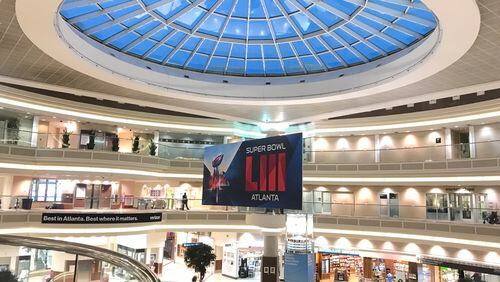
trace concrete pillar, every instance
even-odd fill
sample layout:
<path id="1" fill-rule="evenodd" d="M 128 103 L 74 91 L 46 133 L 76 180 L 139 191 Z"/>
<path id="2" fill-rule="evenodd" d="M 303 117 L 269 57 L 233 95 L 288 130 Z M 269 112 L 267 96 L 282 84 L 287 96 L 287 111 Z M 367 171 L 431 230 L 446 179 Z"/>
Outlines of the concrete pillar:
<path id="1" fill-rule="evenodd" d="M 12 198 L 12 194 L 13 176 L 4 176 L 0 177 L 0 185 L 1 205 L 1 210 L 9 210 L 10 205 Z"/>
<path id="2" fill-rule="evenodd" d="M 470 158 L 476 158 L 476 148 L 475 131 L 474 126 L 470 125 L 469 128 L 469 138 L 470 154 Z"/>
<path id="3" fill-rule="evenodd" d="M 452 158 L 452 151 L 453 153 L 451 134 L 451 129 L 449 128 L 445 128 L 445 155 L 447 160 L 453 159 Z"/>
<path id="4" fill-rule="evenodd" d="M 277 282 L 279 279 L 279 254 L 278 250 L 279 240 L 280 233 L 270 233 L 264 232 L 264 246 L 262 262 L 261 277 L 261 282 Z"/>
<path id="5" fill-rule="evenodd" d="M 374 149 L 375 147 L 374 154 L 374 159 L 375 163 L 379 163 L 380 161 L 380 135 L 378 134 L 377 133 L 374 137 Z"/>
<path id="6" fill-rule="evenodd" d="M 38 128 L 40 117 L 38 116 L 34 116 L 33 119 L 31 138 L 31 147 L 37 147 L 38 132 Z"/>

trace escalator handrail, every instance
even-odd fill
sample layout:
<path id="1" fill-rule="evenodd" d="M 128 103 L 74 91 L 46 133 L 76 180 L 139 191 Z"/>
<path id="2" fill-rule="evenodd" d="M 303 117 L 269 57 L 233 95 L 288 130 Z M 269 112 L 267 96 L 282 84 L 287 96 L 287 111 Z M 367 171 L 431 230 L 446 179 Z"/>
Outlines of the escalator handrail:
<path id="1" fill-rule="evenodd" d="M 12 235 L 0 235 L 0 244 L 13 246 L 26 247 L 40 249 L 44 249 L 79 255 L 100 260 L 122 268 L 131 274 L 141 282 L 160 282 L 159 278 L 156 275 L 149 267 L 125 255 L 106 249 L 90 245 L 51 239 Z"/>

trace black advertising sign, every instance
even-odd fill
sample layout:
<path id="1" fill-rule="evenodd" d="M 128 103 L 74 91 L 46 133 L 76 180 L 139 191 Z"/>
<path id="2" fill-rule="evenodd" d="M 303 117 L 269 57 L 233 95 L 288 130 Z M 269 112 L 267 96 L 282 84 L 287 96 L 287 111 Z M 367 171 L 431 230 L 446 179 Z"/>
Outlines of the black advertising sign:
<path id="1" fill-rule="evenodd" d="M 48 224 L 110 224 L 133 223 L 137 223 L 160 222 L 162 219 L 162 213 L 100 213 L 99 214 L 95 213 L 42 213 L 41 223 Z"/>
<path id="2" fill-rule="evenodd" d="M 205 148 L 204 157 L 204 171 L 202 205 L 210 205 L 239 206 L 269 208 L 302 209 L 302 133 L 297 134 L 285 135 L 221 145 Z"/>

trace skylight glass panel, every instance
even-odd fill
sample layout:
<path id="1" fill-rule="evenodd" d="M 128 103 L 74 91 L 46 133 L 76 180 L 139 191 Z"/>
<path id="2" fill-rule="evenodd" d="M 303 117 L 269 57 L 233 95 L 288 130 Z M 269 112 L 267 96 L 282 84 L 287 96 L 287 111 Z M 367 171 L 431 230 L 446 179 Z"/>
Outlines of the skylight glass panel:
<path id="1" fill-rule="evenodd" d="M 301 12 L 295 14 L 291 16 L 292 19 L 300 29 L 300 32 L 304 34 L 308 34 L 316 31 L 321 30 L 321 28 L 309 18 L 304 14 Z"/>
<path id="2" fill-rule="evenodd" d="M 135 55 L 142 56 L 155 45 L 155 42 L 150 40 L 145 40 L 143 41 L 142 41 L 129 50 L 129 52 Z"/>
<path id="3" fill-rule="evenodd" d="M 278 59 L 279 57 L 278 53 L 274 44 L 265 44 L 267 45 L 263 45 L 263 50 L 264 58 L 267 59 Z"/>
<path id="4" fill-rule="evenodd" d="M 203 33 L 211 35 L 218 36 L 223 25 L 225 21 L 225 17 L 219 15 L 213 14 L 208 17 L 208 19 L 200 25 L 199 31 Z"/>
<path id="5" fill-rule="evenodd" d="M 270 18 L 279 16 L 283 16 L 283 15 L 280 10 L 275 3 L 274 0 L 263 0 L 267 13 Z"/>
<path id="6" fill-rule="evenodd" d="M 264 10 L 261 3 L 261 0 L 250 0 L 250 19 L 261 19 L 265 18 L 265 15 Z"/>
<path id="7" fill-rule="evenodd" d="M 282 18 L 271 19 L 272 26 L 275 33 L 277 39 L 287 38 L 292 37 L 297 35 L 290 23 L 289 23 L 287 19 L 282 17 Z"/>
<path id="8" fill-rule="evenodd" d="M 247 60 L 246 73 L 246 74 L 250 76 L 257 75 L 264 73 L 264 66 L 262 60 Z"/>
<path id="9" fill-rule="evenodd" d="M 182 50 L 177 50 L 168 61 L 169 64 L 172 64 L 182 66 L 185 64 L 191 53 L 191 52 L 186 51 Z"/>
<path id="10" fill-rule="evenodd" d="M 161 45 L 149 55 L 149 58 L 155 61 L 160 63 L 164 61 L 167 56 L 173 51 L 173 48 L 169 46 L 163 45 Z"/>
<path id="11" fill-rule="evenodd" d="M 92 0 L 80 7 L 68 9 L 75 0 L 63 0 L 59 13 L 68 24 L 95 40 L 96 44 L 102 44 L 138 58 L 180 69 L 238 76 L 285 76 L 330 71 L 365 63 L 390 55 L 426 38 L 437 26 L 437 19 L 421 0 L 404 1 L 384 0 L 369 0 L 365 3 L 352 0 L 323 0 L 319 3 L 313 0 L 181 0 Z M 139 4 L 147 6 L 146 11 Z"/>
<path id="12" fill-rule="evenodd" d="M 346 48 L 343 48 L 336 50 L 336 52 L 346 63 L 351 65 L 354 64 L 361 63 L 362 61 L 362 59 L 357 56 L 352 52 Z"/>
<path id="13" fill-rule="evenodd" d="M 248 34 L 248 39 L 254 40 L 261 39 L 272 39 L 271 35 L 271 31 L 269 29 L 268 22 L 264 20 L 251 20 L 249 21 Z"/>
<path id="14" fill-rule="evenodd" d="M 248 17 L 249 1 L 250 0 L 234 0 L 238 2 L 237 3 L 231 16 L 234 17 L 246 18 Z"/>
<path id="15" fill-rule="evenodd" d="M 227 66 L 226 73 L 231 74 L 239 75 L 243 75 L 245 72 L 245 60 L 239 59 L 229 59 Z"/>
<path id="16" fill-rule="evenodd" d="M 266 75 L 271 76 L 282 76 L 284 73 L 280 60 L 265 60 L 265 71 Z"/>
<path id="17" fill-rule="evenodd" d="M 243 44 L 233 44 L 231 51 L 231 57 L 241 58 L 245 58 L 246 56 L 246 46 Z"/>

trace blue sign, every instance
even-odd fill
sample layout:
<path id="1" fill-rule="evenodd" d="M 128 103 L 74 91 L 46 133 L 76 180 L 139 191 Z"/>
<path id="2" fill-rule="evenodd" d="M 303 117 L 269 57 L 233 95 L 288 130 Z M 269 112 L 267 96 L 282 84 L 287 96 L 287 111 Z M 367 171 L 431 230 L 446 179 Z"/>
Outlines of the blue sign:
<path id="1" fill-rule="evenodd" d="M 285 253 L 284 260 L 285 260 L 284 271 L 284 280 L 287 282 L 313 282 L 314 280 L 315 269 L 314 254 L 312 253 Z"/>
<path id="2" fill-rule="evenodd" d="M 205 149 L 204 158 L 204 171 L 202 205 L 211 205 L 236 206 L 271 208 L 302 209 L 302 133 L 279 136 L 209 147 Z"/>

